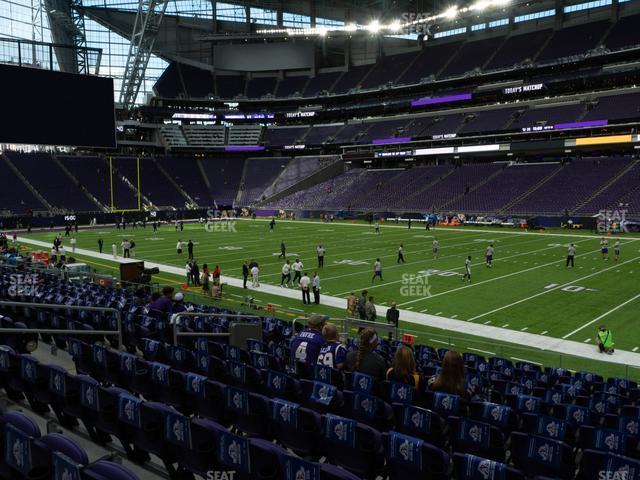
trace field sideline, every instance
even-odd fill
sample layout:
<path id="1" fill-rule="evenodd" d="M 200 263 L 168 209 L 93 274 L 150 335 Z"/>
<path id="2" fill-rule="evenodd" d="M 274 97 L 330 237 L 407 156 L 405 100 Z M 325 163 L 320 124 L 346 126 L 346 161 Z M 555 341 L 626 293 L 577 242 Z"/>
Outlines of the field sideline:
<path id="1" fill-rule="evenodd" d="M 199 263 L 220 264 L 223 275 L 239 278 L 243 259 L 256 259 L 261 267 L 262 281 L 268 285 L 279 285 L 282 261 L 277 258 L 281 240 L 285 241 L 289 258 L 299 255 L 309 273 L 316 268 L 315 246 L 320 243 L 327 249 L 324 269 L 319 269 L 324 296 L 345 297 L 352 288 L 357 292 L 367 287 L 378 306 L 384 307 L 394 301 L 403 309 L 482 325 L 593 344 L 595 323 L 605 322 L 612 328 L 617 348 L 634 352 L 640 349 L 640 336 L 635 313 L 640 303 L 640 291 L 637 273 L 640 269 L 639 237 L 622 235 L 622 254 L 619 262 L 602 259 L 599 253 L 600 237 L 586 232 L 526 232 L 480 228 L 441 228 L 427 232 L 420 225 L 408 230 L 407 225 L 383 224 L 378 236 L 368 224 L 343 222 L 323 223 L 308 221 L 277 221 L 274 233 L 269 231 L 266 220 L 247 220 L 234 223 L 234 229 L 208 231 L 201 225 L 185 225 L 185 232 L 176 232 L 173 226 L 165 226 L 155 235 L 150 228 L 124 231 L 101 227 L 94 230 L 81 230 L 77 237 L 79 248 L 97 251 L 97 237 L 104 238 L 105 253 L 111 253 L 111 242 L 131 237 L 137 241 L 136 256 L 149 262 L 184 267 L 186 254 L 179 260 L 174 246 L 179 237 L 185 242 L 190 238 L 196 243 L 195 252 Z M 272 302 L 307 312 L 321 310 L 315 306 L 303 307 L 301 301 L 277 295 Z M 565 269 L 566 244 L 572 241 L 578 246 L 575 269 Z M 372 261 L 381 258 L 385 282 L 371 286 Z M 465 256 L 472 255 L 473 284 L 462 284 L 461 273 Z M 494 268 L 484 267 L 484 250 L 490 242 L 495 246 Z M 51 242 L 54 232 L 33 233 L 29 238 Z M 440 256 L 434 260 L 430 244 L 434 236 L 440 241 Z M 404 244 L 406 264 L 396 264 L 397 250 L 400 243 Z"/>

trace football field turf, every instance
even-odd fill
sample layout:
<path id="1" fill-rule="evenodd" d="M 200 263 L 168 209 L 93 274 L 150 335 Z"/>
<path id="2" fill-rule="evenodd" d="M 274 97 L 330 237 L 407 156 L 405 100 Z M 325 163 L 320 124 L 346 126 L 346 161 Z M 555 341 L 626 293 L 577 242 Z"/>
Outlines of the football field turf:
<path id="1" fill-rule="evenodd" d="M 77 233 L 78 247 L 98 251 L 97 238 L 104 239 L 104 253 L 110 254 L 112 241 L 119 243 L 125 238 L 136 239 L 136 258 L 183 268 L 186 262 L 186 243 L 190 238 L 195 244 L 195 257 L 200 264 L 219 265 L 224 276 L 240 278 L 242 261 L 256 259 L 260 266 L 262 283 L 279 285 L 282 260 L 278 258 L 281 240 L 285 242 L 288 259 L 301 258 L 306 272 L 319 271 L 323 295 L 345 298 L 352 289 L 357 295 L 366 288 L 378 306 L 386 306 L 396 301 L 399 308 L 458 320 L 593 344 L 596 326 L 604 322 L 612 329 L 617 349 L 640 352 L 640 279 L 640 236 L 620 235 L 622 252 L 619 261 L 615 262 L 612 248 L 616 237 L 609 237 L 609 260 L 603 260 L 600 251 L 600 236 L 578 231 L 524 232 L 516 229 L 464 228 L 439 228 L 427 232 L 422 225 L 382 224 L 379 236 L 370 225 L 360 222 L 277 221 L 274 232 L 269 231 L 268 220 L 238 220 L 225 226 L 216 224 L 207 229 L 202 225 L 186 224 L 184 232 L 177 232 L 173 226 L 164 225 L 155 234 L 151 228 L 119 230 L 103 227 Z M 272 295 L 262 295 L 261 300 L 308 313 L 318 311 L 342 318 L 345 312 L 331 307 L 303 306 L 299 300 Z M 574 269 L 565 267 L 567 247 L 573 241 L 577 247 Z M 462 281 L 465 257 L 472 256 L 472 284 Z M 377 257 L 382 261 L 383 283 L 378 279 L 372 284 L 373 263 Z M 325 268 L 317 269 L 316 247 L 320 243 L 326 248 Z M 491 244 L 495 247 L 493 268 L 486 268 L 484 258 L 485 248 Z M 52 242 L 55 232 L 32 234 L 29 238 Z M 185 243 L 183 257 L 178 257 L 175 247 L 179 238 Z M 397 263 L 397 250 L 402 242 L 406 263 Z M 432 239 L 437 238 L 440 246 L 438 258 L 433 258 Z M 485 338 L 478 351 L 491 351 L 491 338 Z M 442 341 L 425 333 L 424 344 Z M 411 330 L 434 333 L 411 324 Z M 243 289 L 229 289 L 237 297 Z"/>

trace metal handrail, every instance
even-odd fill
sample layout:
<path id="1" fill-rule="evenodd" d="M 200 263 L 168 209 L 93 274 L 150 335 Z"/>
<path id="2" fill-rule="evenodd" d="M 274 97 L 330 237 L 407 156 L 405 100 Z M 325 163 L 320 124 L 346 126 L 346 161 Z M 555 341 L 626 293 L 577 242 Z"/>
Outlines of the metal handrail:
<path id="1" fill-rule="evenodd" d="M 200 336 L 223 337 L 227 337 L 231 335 L 230 333 L 202 332 L 179 332 L 177 329 L 178 319 L 181 317 L 218 317 L 241 318 L 247 318 L 260 319 L 261 317 L 256 315 L 236 314 L 214 313 L 204 313 L 184 311 L 172 315 L 171 320 L 172 326 L 173 346 L 178 346 L 177 342 L 178 336 Z"/>
<path id="2" fill-rule="evenodd" d="M 397 339 L 400 329 L 394 325 L 384 322 L 380 322 L 358 319 L 348 317 L 342 320 L 345 326 L 343 329 L 346 334 L 348 332 L 348 328 L 355 325 L 356 326 L 371 327 L 375 329 L 379 329 L 387 332 L 391 332 L 395 334 Z"/>
<path id="3" fill-rule="evenodd" d="M 36 333 L 48 334 L 93 335 L 101 335 L 101 336 L 117 334 L 119 348 L 122 348 L 123 342 L 122 319 L 120 311 L 116 309 L 108 307 L 102 307 L 63 305 L 9 301 L 0 301 L 0 307 L 23 307 L 58 310 L 97 311 L 114 313 L 117 320 L 117 330 L 73 330 L 28 328 L 24 329 L 14 328 L 1 328 L 0 332 L 13 333 Z"/>

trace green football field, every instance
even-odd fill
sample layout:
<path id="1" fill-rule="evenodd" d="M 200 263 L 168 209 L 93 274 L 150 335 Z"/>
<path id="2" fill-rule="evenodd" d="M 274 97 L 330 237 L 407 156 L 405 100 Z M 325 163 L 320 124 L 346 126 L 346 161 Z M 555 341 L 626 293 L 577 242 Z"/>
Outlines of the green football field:
<path id="1" fill-rule="evenodd" d="M 119 243 L 125 238 L 136 239 L 136 258 L 183 268 L 186 262 L 186 243 L 190 238 L 195 244 L 195 256 L 200 264 L 219 265 L 223 276 L 241 278 L 242 261 L 256 259 L 260 266 L 262 284 L 279 285 L 282 262 L 279 258 L 280 242 L 284 241 L 289 259 L 301 258 L 306 272 L 319 271 L 323 295 L 346 298 L 351 290 L 357 293 L 367 288 L 378 306 L 396 302 L 399 308 L 448 318 L 592 344 L 596 326 L 604 322 L 612 329 L 617 349 L 633 352 L 640 350 L 640 236 L 621 235 L 621 257 L 615 262 L 612 248 L 616 237 L 609 237 L 609 259 L 605 261 L 600 253 L 600 237 L 580 231 L 524 232 L 516 229 L 462 228 L 440 228 L 426 232 L 423 226 L 414 224 L 412 229 L 394 223 L 382 224 L 379 236 L 370 225 L 360 222 L 277 221 L 274 232 L 269 231 L 268 220 L 239 220 L 225 227 L 187 224 L 184 231 L 178 233 L 173 226 L 164 225 L 155 234 L 151 228 L 119 230 L 102 228 L 80 231 L 77 235 L 78 247 L 98 252 L 97 238 L 104 239 L 104 252 L 110 254 L 112 241 Z M 591 361 L 562 358 L 548 352 L 536 352 L 531 345 L 516 346 L 410 324 L 423 343 L 458 343 L 459 348 L 499 354 L 506 348 L 517 358 L 555 364 L 559 362 L 578 370 Z M 301 301 L 272 294 L 255 293 L 259 301 L 306 313 L 320 312 L 344 318 L 344 310 L 325 306 L 303 306 Z M 79 259 L 101 270 L 115 268 L 110 261 L 78 255 Z M 574 269 L 565 267 L 567 247 L 573 241 L 577 247 Z M 472 258 L 472 283 L 463 282 L 464 261 L 469 254 Z M 382 261 L 383 283 L 378 279 L 372 284 L 373 263 L 377 257 Z M 320 243 L 326 248 L 325 268 L 317 269 L 316 247 Z M 491 244 L 495 247 L 493 268 L 486 268 L 484 259 L 485 249 Z M 29 238 L 51 242 L 55 232 L 34 233 Z M 231 287 L 224 291 L 228 298 L 244 296 L 243 289 Z M 175 249 L 178 238 L 185 242 L 185 252 L 179 259 Z M 154 280 L 181 282 L 175 275 L 160 274 Z M 405 263 L 396 263 L 399 244 L 404 246 Z M 434 259 L 431 245 L 434 238 L 439 240 L 439 255 Z"/>

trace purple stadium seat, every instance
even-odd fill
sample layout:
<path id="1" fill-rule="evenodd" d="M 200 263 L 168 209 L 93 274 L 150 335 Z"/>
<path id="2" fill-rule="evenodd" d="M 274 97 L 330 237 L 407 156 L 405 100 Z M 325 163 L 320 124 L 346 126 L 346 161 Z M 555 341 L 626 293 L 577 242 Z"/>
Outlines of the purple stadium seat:
<path id="1" fill-rule="evenodd" d="M 442 450 L 420 439 L 396 432 L 383 433 L 383 441 L 385 448 L 385 455 L 387 462 L 387 468 L 390 480 L 403 480 L 409 478 L 427 478 L 435 480 L 445 480 L 450 478 L 451 467 L 449 454 Z"/>
<path id="2" fill-rule="evenodd" d="M 280 444 L 302 457 L 309 458 L 320 458 L 320 444 L 322 436 L 322 420 L 320 414 L 310 409 L 302 407 L 298 404 L 275 398 L 271 398 L 269 408 L 269 413 L 272 431 Z"/>
<path id="3" fill-rule="evenodd" d="M 570 446 L 562 442 L 532 435 L 515 432 L 511 435 L 512 443 L 511 452 L 515 466 L 523 471 L 527 476 L 546 475 L 552 477 L 559 476 L 562 478 L 571 478 L 575 470 L 574 457 L 572 450 Z"/>
<path id="4" fill-rule="evenodd" d="M 505 464 L 496 462 L 492 460 L 468 454 L 454 453 L 453 460 L 455 467 L 457 480 L 477 480 L 503 478 L 506 480 L 525 480 L 525 476 L 517 470 Z"/>
<path id="5" fill-rule="evenodd" d="M 360 424 L 353 420 L 326 414 L 323 418 L 324 443 L 324 449 L 327 453 L 327 457 L 330 463 L 340 466 L 361 477 L 368 478 L 375 478 L 382 468 L 384 461 L 384 452 L 381 434 L 376 430 L 363 424 Z"/>
<path id="6" fill-rule="evenodd" d="M 505 462 L 506 446 L 506 441 L 505 434 L 497 427 L 481 421 L 465 418 L 450 416 L 448 422 L 451 428 L 451 440 L 453 448 L 456 451 L 469 453 L 501 462 Z"/>

